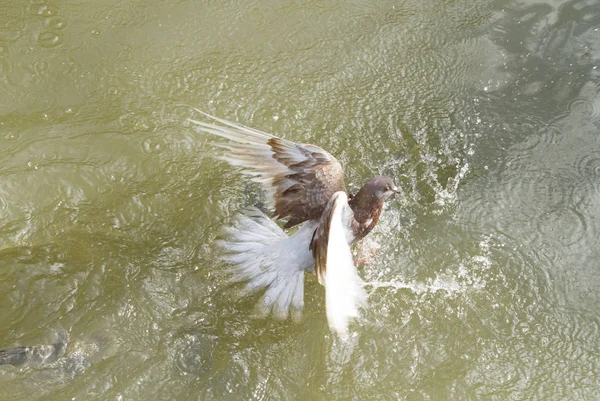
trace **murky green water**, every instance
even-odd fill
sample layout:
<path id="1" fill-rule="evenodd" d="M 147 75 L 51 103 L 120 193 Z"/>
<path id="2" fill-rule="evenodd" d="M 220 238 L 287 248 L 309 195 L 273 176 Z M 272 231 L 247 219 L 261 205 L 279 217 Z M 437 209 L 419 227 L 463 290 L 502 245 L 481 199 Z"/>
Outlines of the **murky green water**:
<path id="1" fill-rule="evenodd" d="M 0 400 L 591 400 L 600 398 L 600 6 L 597 1 L 310 1 L 299 3 L 273 1 L 31 1 L 7 0 L 0 7 L 0 348 L 50 343 L 61 333 L 69 338 L 65 356 L 54 363 L 22 367 L 0 366 Z M 238 298 L 236 288 L 227 287 L 212 243 L 241 207 L 259 202 L 259 192 L 230 167 L 211 158 L 207 139 L 184 125 L 192 106 L 293 140 L 316 143 L 342 160 L 352 190 L 379 172 L 395 177 L 405 193 L 390 204 L 369 240 L 381 245 L 377 260 L 361 273 L 369 283 L 369 305 L 347 345 L 338 343 L 329 332 L 325 316 L 324 291 L 313 276 L 307 280 L 305 317 L 299 324 L 252 317 L 255 298 Z"/>

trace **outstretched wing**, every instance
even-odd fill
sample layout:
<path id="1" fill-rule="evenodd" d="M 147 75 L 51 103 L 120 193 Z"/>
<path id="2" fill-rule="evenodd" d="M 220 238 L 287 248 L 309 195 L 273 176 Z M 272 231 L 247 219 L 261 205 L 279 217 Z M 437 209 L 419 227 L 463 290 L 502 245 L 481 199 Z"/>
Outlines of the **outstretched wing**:
<path id="1" fill-rule="evenodd" d="M 343 171 L 339 162 L 331 155 L 319 147 L 309 144 L 299 144 L 213 116 L 196 109 L 198 113 L 219 123 L 218 124 L 190 119 L 189 121 L 195 125 L 198 131 L 205 132 L 227 139 L 229 143 L 216 143 L 215 145 L 227 151 L 221 158 L 233 165 L 242 167 L 244 173 L 250 175 L 254 181 L 264 184 L 274 199 L 274 216 L 279 219 L 290 218 L 284 228 L 292 227 L 304 221 L 319 218 L 332 195 L 338 191 L 345 191 Z"/>
<path id="2" fill-rule="evenodd" d="M 341 336 L 345 336 L 350 319 L 358 317 L 358 307 L 365 303 L 366 297 L 362 281 L 353 262 L 350 246 L 353 238 L 352 227 L 353 212 L 348 203 L 348 198 L 346 192 L 339 192 L 335 193 L 325 209 L 311 243 L 311 248 L 315 262 L 315 269 L 320 283 L 326 287 L 326 306 L 329 325 Z"/>

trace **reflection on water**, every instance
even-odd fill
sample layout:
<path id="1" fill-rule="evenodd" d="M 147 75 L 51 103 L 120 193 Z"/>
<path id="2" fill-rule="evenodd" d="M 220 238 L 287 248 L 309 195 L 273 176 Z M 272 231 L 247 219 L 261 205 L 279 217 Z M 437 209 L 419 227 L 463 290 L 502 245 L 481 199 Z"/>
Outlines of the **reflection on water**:
<path id="1" fill-rule="evenodd" d="M 277 2 L 112 2 L 108 0 L 83 6 L 61 1 L 0 4 L 0 204 L 0 348 L 56 344 L 53 333 L 64 328 L 69 338 L 63 355 L 50 363 L 0 366 L 1 399 L 447 399 L 595 399 L 599 393 L 600 349 L 598 211 L 600 207 L 600 5 L 595 1 L 455 1 L 307 2 L 301 6 Z M 238 287 L 227 286 L 213 244 L 222 228 L 242 206 L 261 203 L 261 194 L 232 168 L 211 159 L 206 139 L 184 125 L 192 106 L 297 141 L 315 143 L 333 153 L 345 166 L 350 191 L 375 173 L 395 176 L 405 195 L 389 204 L 370 240 L 379 247 L 375 262 L 363 268 L 370 303 L 346 344 L 330 336 L 324 317 L 324 291 L 312 277 L 307 280 L 304 319 L 298 324 L 250 316 L 256 299 L 238 297 Z"/>

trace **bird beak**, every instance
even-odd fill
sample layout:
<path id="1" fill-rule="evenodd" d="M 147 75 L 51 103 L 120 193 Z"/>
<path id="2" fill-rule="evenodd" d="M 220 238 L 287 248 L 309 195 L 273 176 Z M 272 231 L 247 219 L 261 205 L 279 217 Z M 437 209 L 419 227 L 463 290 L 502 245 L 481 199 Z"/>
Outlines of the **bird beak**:
<path id="1" fill-rule="evenodd" d="M 394 194 L 398 194 L 400 192 L 396 186 L 391 187 L 390 189 Z"/>

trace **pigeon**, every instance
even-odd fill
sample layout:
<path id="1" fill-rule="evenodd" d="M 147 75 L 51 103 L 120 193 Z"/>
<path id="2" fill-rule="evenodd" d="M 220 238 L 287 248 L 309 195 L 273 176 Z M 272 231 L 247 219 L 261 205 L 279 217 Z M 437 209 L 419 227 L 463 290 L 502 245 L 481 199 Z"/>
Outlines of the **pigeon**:
<path id="1" fill-rule="evenodd" d="M 259 310 L 266 314 L 272 312 L 276 317 L 285 318 L 291 313 L 293 319 L 299 320 L 304 304 L 304 273 L 314 271 L 320 284 L 325 286 L 327 320 L 331 329 L 341 337 L 347 336 L 349 322 L 358 316 L 359 308 L 366 304 L 366 294 L 352 257 L 351 246 L 366 236 L 377 224 L 385 201 L 399 191 L 391 178 L 386 176 L 374 176 L 353 196 L 345 188 L 343 169 L 339 161 L 328 152 L 315 145 L 297 143 L 211 115 L 200 110 L 193 109 L 204 118 L 188 120 L 199 133 L 206 133 L 216 137 L 211 143 L 222 150 L 218 158 L 240 168 L 250 179 L 263 185 L 274 211 L 271 219 L 256 207 L 246 208 L 235 217 L 234 225 L 223 230 L 223 239 L 217 242 L 222 251 L 222 261 L 231 266 L 232 280 L 246 283 L 247 292 L 266 290 L 258 305 Z M 285 221 L 282 227 L 275 222 L 279 220 Z"/>

